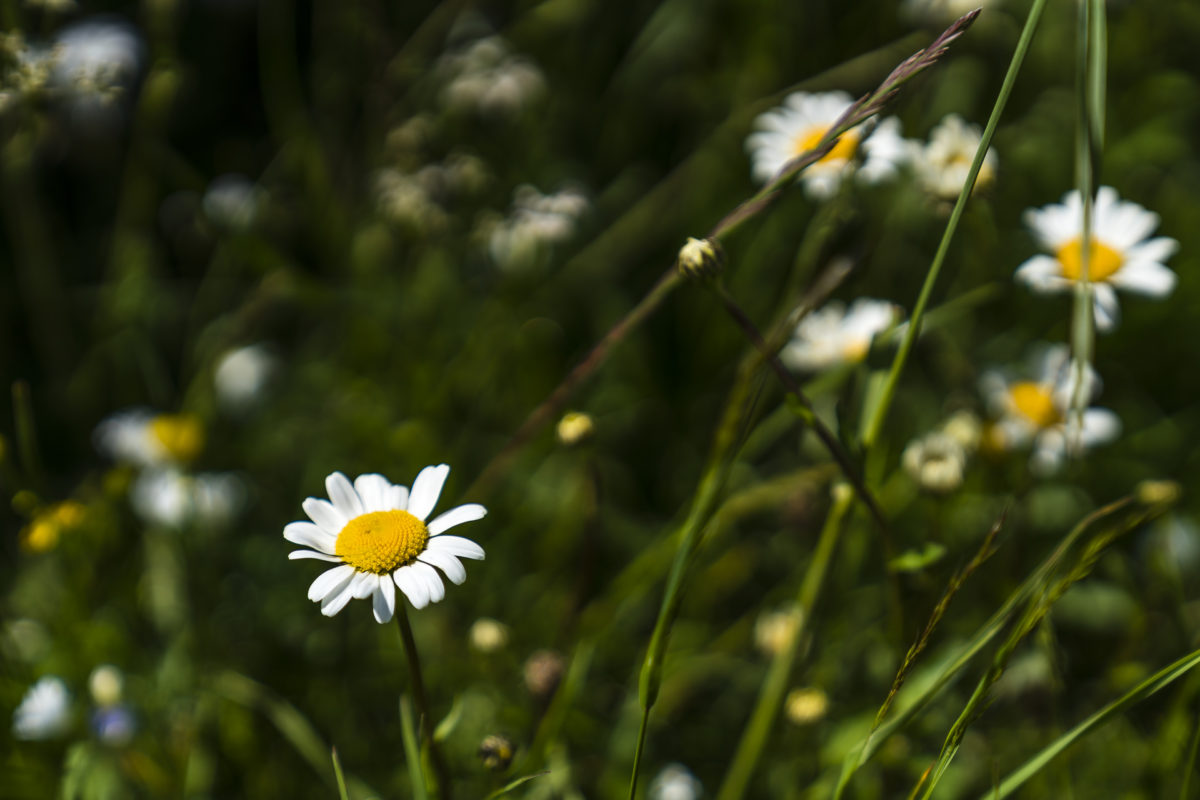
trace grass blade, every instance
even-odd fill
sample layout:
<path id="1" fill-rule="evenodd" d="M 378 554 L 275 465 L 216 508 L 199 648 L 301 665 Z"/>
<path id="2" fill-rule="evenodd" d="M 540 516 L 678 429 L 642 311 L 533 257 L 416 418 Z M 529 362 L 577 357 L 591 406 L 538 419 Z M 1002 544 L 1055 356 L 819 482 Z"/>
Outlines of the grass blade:
<path id="1" fill-rule="evenodd" d="M 331 758 L 340 800 L 349 800 L 345 779 L 336 747 L 331 748 Z"/>
<path id="2" fill-rule="evenodd" d="M 408 764 L 413 796 L 414 800 L 428 800 L 426 784 L 418 742 L 411 701 L 407 695 L 402 695 L 399 703 L 402 737 L 406 760 Z"/>

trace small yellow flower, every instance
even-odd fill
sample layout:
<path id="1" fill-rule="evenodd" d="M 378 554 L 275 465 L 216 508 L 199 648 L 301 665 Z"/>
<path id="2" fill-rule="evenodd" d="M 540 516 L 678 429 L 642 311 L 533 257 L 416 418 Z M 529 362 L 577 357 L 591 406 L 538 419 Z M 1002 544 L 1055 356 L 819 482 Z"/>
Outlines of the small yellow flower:
<path id="1" fill-rule="evenodd" d="M 62 534 L 79 526 L 83 521 L 86 509 L 83 505 L 75 501 L 68 500 L 46 507 L 38 512 L 28 526 L 22 531 L 21 543 L 25 550 L 36 552 L 45 552 L 55 548 Z"/>
<path id="2" fill-rule="evenodd" d="M 556 434 L 559 441 L 564 445 L 571 446 L 582 442 L 590 437 L 594 430 L 594 424 L 592 419 L 589 415 L 579 412 L 567 412 L 561 419 L 556 428 Z"/>
<path id="3" fill-rule="evenodd" d="M 790 691 L 785 701 L 785 711 L 787 718 L 795 725 L 807 725 L 820 720 L 826 713 L 828 709 L 828 698 L 825 692 L 818 688 L 800 688 Z"/>

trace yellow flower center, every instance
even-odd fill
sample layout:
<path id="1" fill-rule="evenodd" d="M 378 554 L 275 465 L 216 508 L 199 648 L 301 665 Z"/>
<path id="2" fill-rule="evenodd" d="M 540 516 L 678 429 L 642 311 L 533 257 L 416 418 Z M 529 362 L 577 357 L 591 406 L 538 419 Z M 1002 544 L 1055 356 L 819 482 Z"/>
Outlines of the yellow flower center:
<path id="1" fill-rule="evenodd" d="M 346 563 L 360 571 L 386 575 L 399 567 L 412 563 L 425 550 L 429 537 L 428 530 L 423 522 L 407 511 L 391 510 L 362 514 L 349 521 L 337 536 L 335 547 L 336 554 Z"/>
<path id="2" fill-rule="evenodd" d="M 166 414 L 156 416 L 150 423 L 150 429 L 153 436 L 173 460 L 184 462 L 192 460 L 198 455 L 204 444 L 204 432 L 200 421 L 194 416 L 185 414 L 175 415 Z"/>
<path id="3" fill-rule="evenodd" d="M 823 163 L 850 160 L 857 146 L 858 136 L 853 130 L 842 135 L 829 153 L 816 162 Z M 796 137 L 793 142 L 793 157 L 797 157 L 817 147 L 826 134 L 827 129 L 821 128 L 814 128 Z"/>
<path id="4" fill-rule="evenodd" d="M 1089 254 L 1088 272 L 1090 281 L 1096 282 L 1105 280 L 1120 269 L 1123 264 L 1123 257 L 1119 252 L 1105 244 L 1097 241 L 1093 238 Z M 1056 254 L 1062 268 L 1063 276 L 1071 280 L 1079 280 L 1082 272 L 1081 259 L 1081 239 L 1077 237 L 1061 247 Z"/>
<path id="5" fill-rule="evenodd" d="M 1053 400 L 1051 393 L 1043 386 L 1035 382 L 1028 381 L 1015 383 L 1009 388 L 1010 399 L 1015 410 L 1040 429 L 1050 427 L 1061 421 L 1061 416 Z"/>

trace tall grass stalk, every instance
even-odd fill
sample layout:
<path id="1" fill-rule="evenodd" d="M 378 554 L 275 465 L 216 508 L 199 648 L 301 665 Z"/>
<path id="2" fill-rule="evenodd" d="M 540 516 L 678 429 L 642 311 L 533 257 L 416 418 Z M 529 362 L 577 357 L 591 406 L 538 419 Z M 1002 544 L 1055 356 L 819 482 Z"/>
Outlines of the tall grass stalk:
<path id="1" fill-rule="evenodd" d="M 832 502 L 811 560 L 806 570 L 796 598 L 798 620 L 787 642 L 774 656 L 754 709 L 744 730 L 716 800 L 736 800 L 744 796 L 770 734 L 785 694 L 802 643 L 809 634 L 808 626 L 825 582 L 834 553 L 844 527 L 844 521 L 853 501 L 854 493 L 849 484 L 839 483 L 833 486 Z"/>
<path id="2" fill-rule="evenodd" d="M 869 415 L 862 439 L 863 448 L 870 449 L 875 445 L 893 399 L 900 377 L 920 330 L 922 318 L 967 202 L 1031 42 L 1046 4 L 1046 0 L 1034 0 L 1024 25 L 1011 61 L 969 170 L 967 179 L 959 194 L 919 294 L 905 335 L 897 351 L 878 400 Z"/>
<path id="3" fill-rule="evenodd" d="M 426 778 L 424 772 L 417 731 L 413 718 L 412 704 L 407 694 L 401 696 L 399 703 L 399 712 L 403 744 L 409 771 L 410 783 L 414 800 L 427 800 L 428 796 Z"/>
<path id="4" fill-rule="evenodd" d="M 432 714 L 422 675 L 418 651 L 409 621 L 405 604 L 398 601 L 395 611 L 395 615 L 404 647 L 409 668 L 411 688 L 416 699 L 418 711 L 420 716 L 419 725 L 422 737 L 435 773 L 437 796 L 442 800 L 450 800 L 452 793 L 450 783 L 450 774 L 434 735 Z"/>

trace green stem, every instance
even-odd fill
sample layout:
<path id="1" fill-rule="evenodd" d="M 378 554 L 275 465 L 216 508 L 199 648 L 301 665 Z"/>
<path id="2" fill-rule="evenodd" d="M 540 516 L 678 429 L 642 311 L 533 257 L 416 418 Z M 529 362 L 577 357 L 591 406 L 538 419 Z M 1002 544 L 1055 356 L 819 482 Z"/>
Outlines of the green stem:
<path id="1" fill-rule="evenodd" d="M 875 444 L 894 396 L 899 379 L 920 329 L 922 317 L 969 196 L 972 190 L 998 123 L 1009 97 L 1047 0 L 1035 0 L 1026 21 L 994 106 L 971 165 L 966 182 L 960 192 L 941 240 L 920 292 L 907 330 L 894 359 L 879 401 L 873 410 L 863 436 L 862 446 L 868 450 Z"/>
<path id="2" fill-rule="evenodd" d="M 784 697 L 793 667 L 826 578 L 835 548 L 843 528 L 843 521 L 855 495 L 847 484 L 837 484 L 833 490 L 833 500 L 812 559 L 806 571 L 797 596 L 798 622 L 786 646 L 775 654 L 752 715 L 745 729 L 716 800 L 736 800 L 743 797 L 771 731 Z"/>
<path id="3" fill-rule="evenodd" d="M 451 792 L 448 770 L 433 734 L 433 719 L 422 675 L 417 647 L 408 618 L 406 606 L 398 601 L 395 615 L 403 643 L 409 667 L 410 678 L 420 717 L 419 725 L 435 770 L 437 795 L 443 800 L 450 800 Z"/>

